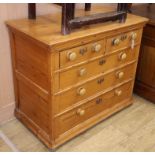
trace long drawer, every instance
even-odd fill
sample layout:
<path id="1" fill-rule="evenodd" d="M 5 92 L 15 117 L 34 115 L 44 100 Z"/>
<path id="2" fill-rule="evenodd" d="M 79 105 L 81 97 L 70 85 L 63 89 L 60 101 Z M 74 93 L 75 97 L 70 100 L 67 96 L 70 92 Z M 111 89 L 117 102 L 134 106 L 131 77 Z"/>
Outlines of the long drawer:
<path id="1" fill-rule="evenodd" d="M 125 67 L 118 69 L 105 75 L 102 75 L 97 78 L 77 87 L 73 87 L 73 88 L 69 90 L 56 95 L 55 96 L 55 102 L 57 106 L 55 113 L 58 113 L 63 111 L 67 108 L 75 104 L 75 103 L 87 98 L 90 96 L 95 94 L 99 92 L 114 86 L 126 80 L 128 80 L 134 78 L 136 67 L 136 63 L 131 63 L 133 64 L 128 65 Z"/>
<path id="2" fill-rule="evenodd" d="M 92 76 L 97 76 L 98 74 L 103 73 L 114 68 L 116 68 L 121 65 L 125 64 L 137 59 L 138 56 L 139 46 L 136 46 L 133 51 L 130 48 L 122 51 L 116 52 L 112 54 L 88 63 L 86 64 L 75 67 L 73 67 L 70 69 L 62 71 L 55 74 L 59 74 L 59 89 L 61 90 L 71 86 L 72 85 L 76 84 L 85 80 L 94 77 Z"/>
<path id="3" fill-rule="evenodd" d="M 131 81 L 127 83 L 122 85 L 122 86 L 116 88 L 111 91 L 104 94 L 74 109 L 61 115 L 56 117 L 55 120 L 56 130 L 57 128 L 56 134 L 55 136 L 57 137 L 62 134 L 71 129 L 77 125 L 96 115 L 105 110 L 107 110 L 124 100 L 131 98 L 132 91 L 132 87 L 133 81 Z"/>

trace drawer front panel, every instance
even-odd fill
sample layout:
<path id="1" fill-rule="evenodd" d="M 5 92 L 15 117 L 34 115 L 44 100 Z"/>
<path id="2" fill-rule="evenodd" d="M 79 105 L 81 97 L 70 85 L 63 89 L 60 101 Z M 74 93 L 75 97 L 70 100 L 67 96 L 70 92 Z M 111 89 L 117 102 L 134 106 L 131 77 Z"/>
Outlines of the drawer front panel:
<path id="1" fill-rule="evenodd" d="M 129 79 L 134 78 L 136 67 L 136 63 L 134 63 L 132 64 L 127 66 L 120 69 L 118 69 L 112 72 L 105 75 L 101 75 L 101 76 L 95 79 L 84 84 L 69 90 L 70 91 L 65 91 L 65 92 L 55 96 L 55 102 L 57 106 L 58 104 L 56 111 L 55 109 L 55 113 L 57 113 L 61 112 L 67 108 L 84 99 L 88 98 L 88 97 L 106 89 L 114 86 L 124 81 Z"/>
<path id="2" fill-rule="evenodd" d="M 74 48 L 64 51 L 60 52 L 60 68 L 66 67 L 72 65 L 76 64 L 89 59 L 104 55 L 105 51 L 105 40 L 100 40 L 102 41 L 99 41 L 85 45 L 78 47 Z"/>
<path id="3" fill-rule="evenodd" d="M 56 137 L 57 137 L 77 125 L 92 117 L 101 112 L 108 109 L 110 110 L 111 107 L 114 106 L 121 101 L 125 100 L 130 98 L 132 93 L 132 82 L 129 82 L 119 87 L 96 98 L 91 101 L 86 103 L 81 106 L 70 111 L 62 115 L 57 117 L 55 121 L 57 130 L 56 133 Z"/>
<path id="4" fill-rule="evenodd" d="M 96 76 L 101 73 L 103 73 L 109 70 L 117 67 L 121 65 L 125 64 L 129 62 L 137 59 L 139 50 L 139 46 L 136 46 L 133 51 L 130 49 L 114 53 L 108 56 L 106 56 L 102 58 L 91 62 L 77 67 L 73 67 L 72 69 L 64 71 L 59 73 L 60 85 L 60 89 L 63 89 L 70 86 L 83 81 L 94 76 Z M 81 71 L 82 73 L 81 75 Z"/>
<path id="5" fill-rule="evenodd" d="M 141 41 L 142 30 L 140 29 L 138 30 L 137 30 L 126 33 L 112 37 L 107 39 L 106 46 L 106 53 L 111 52 L 117 50 L 121 50 L 119 49 L 127 47 L 131 46 L 132 42 L 133 43 L 134 40 L 134 44 L 139 44 Z"/>

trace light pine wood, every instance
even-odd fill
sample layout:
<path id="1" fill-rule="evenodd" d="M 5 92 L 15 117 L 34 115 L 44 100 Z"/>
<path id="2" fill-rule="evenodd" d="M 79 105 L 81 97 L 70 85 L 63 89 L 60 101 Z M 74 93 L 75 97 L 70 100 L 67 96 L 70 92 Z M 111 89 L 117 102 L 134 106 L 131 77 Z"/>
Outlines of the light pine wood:
<path id="1" fill-rule="evenodd" d="M 70 49 L 60 52 L 60 67 L 62 68 L 73 65 L 74 64 L 84 61 L 86 61 L 86 60 L 100 56 L 103 56 L 105 52 L 105 40 L 100 40 L 102 41 L 98 41 L 88 44 L 87 44 L 83 46 L 78 47 Z M 70 60 L 69 58 L 69 54 L 75 54 L 76 56 L 75 60 Z M 99 45 L 100 47 L 99 51 L 94 51 L 96 50 L 95 49 L 97 50 L 97 48 Z"/>
<path id="2" fill-rule="evenodd" d="M 63 111 L 71 106 L 78 104 L 77 102 L 79 102 L 85 99 L 87 100 L 88 97 L 99 92 L 103 91 L 107 91 L 107 89 L 109 89 L 113 87 L 113 85 L 117 85 L 117 84 L 122 82 L 126 80 L 134 78 L 136 63 L 133 63 L 127 66 L 116 70 L 107 74 L 102 74 L 98 77 L 93 80 L 88 81 L 88 82 L 78 86 L 72 88 L 66 91 L 63 91 L 58 94 L 56 94 L 55 98 L 55 102 L 58 106 L 55 109 L 55 113 L 58 113 Z M 116 75 L 123 71 L 124 75 L 123 77 L 119 79 Z M 85 91 L 86 91 L 84 95 L 79 95 L 78 93 L 81 89 L 85 89 Z"/>
<path id="3" fill-rule="evenodd" d="M 48 82 L 47 78 L 48 70 L 48 66 L 47 61 L 48 55 L 47 51 L 45 51 L 38 46 L 34 46 L 34 44 L 30 41 L 25 39 L 21 37 L 15 36 L 14 40 L 16 48 L 15 54 L 16 56 L 16 70 L 27 77 L 29 79 L 34 82 L 41 87 L 46 90 L 48 89 Z"/>
<path id="4" fill-rule="evenodd" d="M 108 38 L 106 44 L 106 51 L 107 53 L 113 51 L 120 49 L 124 47 L 132 46 L 131 45 L 131 39 L 133 34 L 136 33 L 137 35 L 137 37 L 135 39 L 135 45 L 140 43 L 141 42 L 141 38 L 142 32 L 141 30 L 133 30 L 135 31 L 131 31 L 127 33 L 122 33 L 119 35 L 117 35 L 113 37 Z M 114 44 L 113 42 L 117 39 L 119 39 L 119 41 L 118 45 L 112 45 Z"/>
<path id="5" fill-rule="evenodd" d="M 13 119 L 14 115 L 13 114 L 15 103 L 14 91 L 13 84 L 12 71 L 11 54 L 9 40 L 8 30 L 5 24 L 5 21 L 8 20 L 19 19 L 28 17 L 27 16 L 27 4 L 21 3 L 1 3 L 0 6 L 0 43 L 1 41 L 0 48 L 0 87 L 0 124 L 11 119 Z M 37 13 L 38 15 L 52 13 L 60 12 L 62 10 L 61 9 L 51 4 L 39 4 L 38 2 L 37 7 Z"/>
<path id="6" fill-rule="evenodd" d="M 154 145 L 155 147 L 155 142 L 154 140 L 155 136 L 154 132 L 155 128 L 154 124 L 155 120 L 155 108 L 154 104 L 138 96 L 134 95 L 133 101 L 133 105 L 123 110 L 109 118 L 96 125 L 90 129 L 83 133 L 61 146 L 54 151 L 59 152 L 93 152 L 125 152 L 131 152 L 131 151 L 135 152 L 139 151 L 140 152 L 154 152 L 155 150 Z M 23 152 L 40 152 L 51 151 L 42 143 L 22 124 L 16 118 L 0 126 L 0 131 L 7 136 L 10 140 L 16 147 L 19 151 Z M 0 151 L 12 151 L 10 147 L 2 140 L 2 142 L 0 138 Z M 103 144 L 103 139 L 107 139 L 105 140 Z"/>
<path id="7" fill-rule="evenodd" d="M 91 101 L 76 108 L 65 114 L 58 117 L 57 116 L 56 123 L 56 128 L 57 128 L 56 132 L 56 136 L 60 136 L 66 131 L 70 131 L 68 130 L 74 127 L 78 124 L 80 124 L 86 120 L 90 118 L 103 111 L 105 111 L 121 101 L 127 99 L 131 97 L 131 89 L 132 85 L 130 81 L 130 83 L 124 84 L 124 85 L 113 90 L 98 97 Z M 115 92 L 117 89 L 122 91 L 122 94 L 118 97 L 116 93 Z M 83 109 L 84 113 L 82 116 L 79 112 L 78 114 L 78 110 L 82 111 Z M 101 100 L 100 102 L 98 101 Z"/>
<path id="8" fill-rule="evenodd" d="M 104 119 L 116 112 L 124 108 L 132 103 L 132 92 L 141 38 L 142 29 L 148 19 L 132 15 L 128 15 L 126 23 L 122 24 L 115 22 L 91 26 L 87 29 L 81 29 L 72 33 L 71 35 L 62 36 L 59 32 L 60 25 L 60 15 L 56 14 L 54 19 L 51 15 L 37 17 L 36 21 L 25 19 L 7 22 L 12 40 L 12 58 L 16 64 L 13 69 L 14 73 L 15 84 L 17 88 L 16 99 L 17 97 L 17 105 L 15 111 L 15 115 L 29 128 L 50 148 L 55 148 Z M 126 33 L 127 36 L 121 45 L 113 49 L 111 39 L 118 35 L 122 38 Z M 96 80 L 100 80 L 103 75 L 106 79 L 105 81 L 106 85 L 101 87 L 96 86 Z M 80 48 L 88 47 L 88 54 L 79 56 Z M 132 33 L 136 33 L 135 46 L 131 49 L 132 38 Z M 77 93 L 82 95 L 88 93 L 84 98 L 76 96 Z M 91 53 L 93 47 L 98 54 Z M 102 46 L 93 46 L 97 43 Z M 99 104 L 103 100 L 104 104 Z M 83 89 L 83 85 L 87 90 Z M 94 13 L 95 8 L 91 13 Z M 68 54 L 70 51 L 75 53 L 71 53 Z M 68 63 L 68 58 L 71 60 Z"/>
<path id="9" fill-rule="evenodd" d="M 132 30 L 132 29 L 141 28 L 137 26 L 143 26 L 140 24 L 144 24 L 146 20 L 146 18 L 135 16 L 135 15 L 128 14 L 128 18 L 124 24 L 116 22 L 102 24 L 98 24 L 98 26 L 94 25 L 95 26 L 90 26 L 86 29 L 87 28 L 84 28 L 79 31 L 77 30 L 71 34 L 65 36 L 61 35 L 60 26 L 60 15 L 58 14 L 54 14 L 50 15 L 44 16 L 39 16 L 35 21 L 31 21 L 27 19 L 12 21 L 5 22 L 10 26 L 19 34 L 21 34 L 21 31 L 26 38 L 27 35 L 30 36 L 33 41 L 37 41 L 38 42 L 45 47 L 51 46 L 56 50 L 61 50 L 67 48 L 67 50 L 71 40 L 72 42 L 73 43 L 69 46 L 71 47 L 80 46 L 80 44 L 82 45 L 91 41 L 96 41 L 97 38 L 99 40 L 105 38 L 105 37 L 108 31 L 108 35 L 113 35 L 112 31 L 115 30 L 115 34 L 120 33 Z M 93 10 L 87 13 L 87 14 L 91 14 L 97 10 L 102 11 L 102 7 L 91 9 Z M 77 15 L 80 14 L 85 14 L 83 11 L 77 11 Z M 43 27 L 44 23 L 46 23 L 46 27 Z M 38 27 L 39 31 L 38 32 L 36 27 Z M 51 27 L 55 27 L 52 30 Z M 125 28 L 128 27 L 128 30 Z M 103 28 L 104 25 L 104 30 Z M 33 30 L 34 32 L 31 31 Z M 88 34 L 87 36 L 85 35 Z"/>
<path id="10" fill-rule="evenodd" d="M 104 73 L 110 70 L 114 69 L 114 68 L 129 62 L 132 61 L 136 60 L 138 56 L 139 46 L 137 46 L 133 49 L 135 50 L 127 49 L 121 51 L 115 52 L 114 51 L 112 55 L 105 56 L 93 61 L 89 61 L 89 59 L 85 64 L 77 66 L 78 67 L 70 67 L 68 70 L 67 68 L 62 70 L 62 72 L 60 69 L 60 73 L 56 73 L 59 74 L 60 74 L 60 89 L 64 89 L 67 87 L 74 85 L 75 83 L 79 83 L 100 73 Z M 127 55 L 126 58 L 127 59 L 121 60 L 119 58 L 120 54 L 121 54 L 124 53 Z M 86 70 L 86 74 L 82 76 L 79 75 L 80 70 L 84 68 Z"/>

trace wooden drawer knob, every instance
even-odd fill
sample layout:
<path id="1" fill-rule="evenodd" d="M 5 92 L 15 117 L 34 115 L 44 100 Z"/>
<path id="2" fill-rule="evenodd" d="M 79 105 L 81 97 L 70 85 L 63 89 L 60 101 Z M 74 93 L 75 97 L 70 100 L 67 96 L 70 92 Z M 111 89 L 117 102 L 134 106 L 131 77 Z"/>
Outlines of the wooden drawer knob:
<path id="1" fill-rule="evenodd" d="M 115 90 L 115 94 L 118 96 L 120 96 L 122 94 L 122 90 Z"/>
<path id="2" fill-rule="evenodd" d="M 67 54 L 67 58 L 71 61 L 75 60 L 77 56 L 75 52 L 70 52 Z"/>
<path id="3" fill-rule="evenodd" d="M 124 72 L 119 72 L 117 73 L 116 74 L 117 78 L 119 79 L 123 78 L 124 74 Z"/>
<path id="4" fill-rule="evenodd" d="M 84 88 L 79 88 L 77 91 L 77 92 L 80 96 L 84 96 L 82 95 L 86 94 L 86 89 Z"/>
<path id="5" fill-rule="evenodd" d="M 120 41 L 120 39 L 116 38 L 118 39 L 114 39 L 112 44 L 115 45 L 119 45 Z"/>
<path id="6" fill-rule="evenodd" d="M 78 109 L 77 112 L 77 114 L 81 116 L 85 114 L 85 110 L 81 109 Z"/>
<path id="7" fill-rule="evenodd" d="M 125 60 L 127 58 L 127 54 L 125 53 L 120 53 L 119 58 L 119 60 Z"/>
<path id="8" fill-rule="evenodd" d="M 94 44 L 92 49 L 93 49 L 94 52 L 99 52 L 100 51 L 102 46 L 100 45 L 102 44 Z"/>
<path id="9" fill-rule="evenodd" d="M 85 75 L 86 74 L 86 70 L 87 69 L 84 68 L 80 69 L 79 74 L 81 76 Z"/>
<path id="10" fill-rule="evenodd" d="M 137 33 L 133 32 L 131 35 L 131 39 L 134 40 L 137 38 Z"/>

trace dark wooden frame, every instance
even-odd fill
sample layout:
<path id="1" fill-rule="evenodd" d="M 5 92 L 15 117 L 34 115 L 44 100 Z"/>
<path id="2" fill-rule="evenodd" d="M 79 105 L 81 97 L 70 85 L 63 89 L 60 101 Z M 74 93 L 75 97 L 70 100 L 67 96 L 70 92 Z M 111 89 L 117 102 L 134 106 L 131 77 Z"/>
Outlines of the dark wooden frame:
<path id="1" fill-rule="evenodd" d="M 61 31 L 63 35 L 69 34 L 73 29 L 80 28 L 83 26 L 87 25 L 100 23 L 108 21 L 114 21 L 118 20 L 122 23 L 125 22 L 127 15 L 128 7 L 128 3 L 118 3 L 117 7 L 117 11 L 110 12 L 106 13 L 100 13 L 86 16 L 82 17 L 76 17 L 74 16 L 75 10 L 75 3 L 65 3 L 59 4 L 55 3 L 58 5 L 62 6 L 62 16 L 61 27 Z M 36 4 L 34 3 L 29 3 L 28 6 L 28 18 L 31 19 L 36 19 Z M 90 11 L 91 9 L 91 3 L 85 3 L 85 11 Z"/>
<path id="2" fill-rule="evenodd" d="M 28 6 L 28 18 L 31 19 L 36 19 L 36 4 L 34 3 L 29 3 Z"/>

